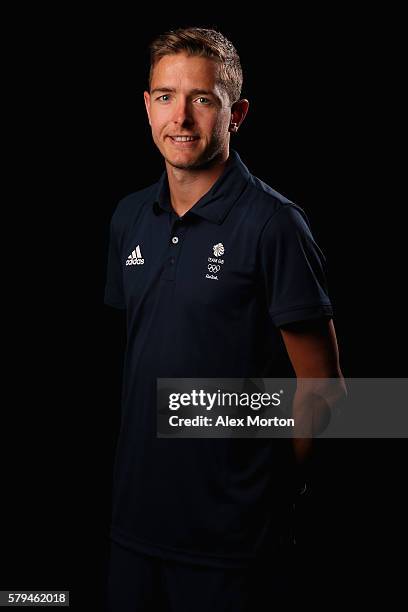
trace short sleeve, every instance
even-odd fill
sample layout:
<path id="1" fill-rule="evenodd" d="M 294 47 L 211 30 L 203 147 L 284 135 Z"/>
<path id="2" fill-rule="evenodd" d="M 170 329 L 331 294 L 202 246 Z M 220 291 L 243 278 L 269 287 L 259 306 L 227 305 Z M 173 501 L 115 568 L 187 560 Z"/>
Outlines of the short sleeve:
<path id="1" fill-rule="evenodd" d="M 284 206 L 273 215 L 264 228 L 260 240 L 260 266 L 263 285 L 265 289 L 269 313 L 275 326 L 279 327 L 285 324 L 310 319 L 333 316 L 333 309 L 329 298 L 325 267 L 326 261 L 323 253 L 313 238 L 307 216 L 299 206 L 293 204 Z"/>
<path id="2" fill-rule="evenodd" d="M 104 303 L 115 308 L 124 309 L 126 308 L 123 286 L 123 278 L 122 265 L 118 247 L 113 215 L 110 225 L 109 236 L 108 259 L 107 263 L 106 280 L 104 295 Z"/>

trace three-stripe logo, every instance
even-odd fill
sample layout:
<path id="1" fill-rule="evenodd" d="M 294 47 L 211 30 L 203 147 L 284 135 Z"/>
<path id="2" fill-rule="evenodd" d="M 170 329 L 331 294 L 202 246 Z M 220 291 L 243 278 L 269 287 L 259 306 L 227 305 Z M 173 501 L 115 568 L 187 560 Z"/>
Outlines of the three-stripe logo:
<path id="1" fill-rule="evenodd" d="M 128 257 L 126 261 L 126 266 L 129 265 L 140 265 L 144 264 L 144 258 L 142 258 L 142 255 L 141 250 L 139 245 L 137 245 L 130 255 Z"/>

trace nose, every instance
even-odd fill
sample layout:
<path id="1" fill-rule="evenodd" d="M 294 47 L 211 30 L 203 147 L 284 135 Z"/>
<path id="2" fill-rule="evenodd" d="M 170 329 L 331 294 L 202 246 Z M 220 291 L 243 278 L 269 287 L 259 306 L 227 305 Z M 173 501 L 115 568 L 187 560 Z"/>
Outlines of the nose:
<path id="1" fill-rule="evenodd" d="M 191 106 L 189 102 L 186 97 L 179 97 L 176 103 L 174 111 L 173 120 L 175 124 L 179 124 L 180 126 L 186 124 L 191 124 L 193 121 L 192 111 Z"/>

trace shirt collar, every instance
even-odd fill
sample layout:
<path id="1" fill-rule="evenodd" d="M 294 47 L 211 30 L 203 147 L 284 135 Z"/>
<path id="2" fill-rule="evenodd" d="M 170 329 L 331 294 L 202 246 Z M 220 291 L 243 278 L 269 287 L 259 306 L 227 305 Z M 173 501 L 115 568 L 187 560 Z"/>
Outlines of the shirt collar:
<path id="1" fill-rule="evenodd" d="M 202 217 L 211 222 L 221 224 L 224 220 L 230 210 L 244 190 L 249 180 L 250 174 L 248 169 L 241 159 L 238 153 L 234 149 L 230 149 L 228 158 L 222 174 L 218 178 L 209 191 L 198 200 L 188 212 Z M 170 212 L 174 212 L 170 202 L 167 172 L 165 169 L 156 185 L 156 189 L 153 204 L 154 211 L 157 215 L 163 210 Z"/>

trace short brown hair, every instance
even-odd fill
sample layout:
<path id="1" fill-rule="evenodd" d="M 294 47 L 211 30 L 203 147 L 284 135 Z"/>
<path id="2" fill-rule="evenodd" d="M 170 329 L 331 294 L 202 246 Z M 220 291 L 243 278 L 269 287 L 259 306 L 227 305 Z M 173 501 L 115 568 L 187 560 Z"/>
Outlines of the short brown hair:
<path id="1" fill-rule="evenodd" d="M 155 38 L 149 45 L 150 55 L 149 88 L 150 91 L 154 66 L 162 57 L 184 52 L 191 56 L 200 56 L 215 59 L 219 64 L 218 81 L 228 94 L 231 105 L 240 99 L 243 80 L 243 75 L 239 56 L 233 44 L 222 34 L 218 30 L 195 27 L 188 27 L 169 31 Z"/>

